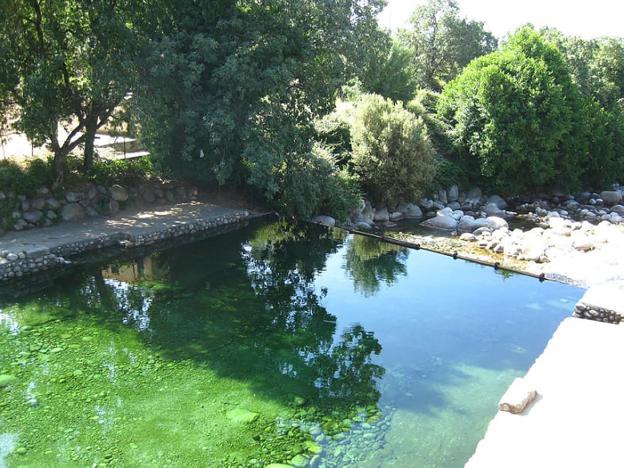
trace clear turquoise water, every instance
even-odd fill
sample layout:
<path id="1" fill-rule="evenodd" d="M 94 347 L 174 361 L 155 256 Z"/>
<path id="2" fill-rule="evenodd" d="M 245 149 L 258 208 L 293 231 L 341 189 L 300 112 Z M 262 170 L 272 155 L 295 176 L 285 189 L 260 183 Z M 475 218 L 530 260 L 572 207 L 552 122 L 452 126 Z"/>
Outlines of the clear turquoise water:
<path id="1" fill-rule="evenodd" d="M 411 251 L 336 230 L 264 221 L 235 232 L 132 259 L 101 265 L 89 264 L 58 278 L 48 287 L 12 299 L 8 290 L 0 304 L 0 373 L 10 380 L 0 391 L 0 466 L 260 466 L 276 463 L 319 466 L 461 467 L 469 458 L 495 412 L 498 399 L 516 376 L 523 375 L 542 350 L 560 321 L 570 314 L 582 291 L 572 287 L 499 272 L 481 266 L 422 251 Z"/>

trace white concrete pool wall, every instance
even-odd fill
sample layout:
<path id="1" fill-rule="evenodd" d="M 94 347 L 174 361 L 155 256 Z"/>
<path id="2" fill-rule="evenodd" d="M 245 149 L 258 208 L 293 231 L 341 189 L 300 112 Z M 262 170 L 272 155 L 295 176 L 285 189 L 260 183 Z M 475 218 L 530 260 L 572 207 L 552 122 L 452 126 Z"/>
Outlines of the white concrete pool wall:
<path id="1" fill-rule="evenodd" d="M 621 403 L 624 392 L 624 367 L 621 360 L 624 355 L 624 327 L 612 323 L 620 323 L 624 314 L 624 283 L 612 283 L 588 290 L 577 306 L 574 317 L 567 318 L 561 323 L 542 354 L 524 377 L 526 385 L 538 393 L 536 400 L 521 414 L 499 411 L 490 423 L 485 436 L 478 445 L 474 454 L 467 464 L 466 468 L 552 468 L 558 467 L 573 468 L 620 468 L 624 466 L 623 430 L 624 426 L 624 407 Z M 600 312 L 595 315 L 578 316 L 578 310 Z"/>

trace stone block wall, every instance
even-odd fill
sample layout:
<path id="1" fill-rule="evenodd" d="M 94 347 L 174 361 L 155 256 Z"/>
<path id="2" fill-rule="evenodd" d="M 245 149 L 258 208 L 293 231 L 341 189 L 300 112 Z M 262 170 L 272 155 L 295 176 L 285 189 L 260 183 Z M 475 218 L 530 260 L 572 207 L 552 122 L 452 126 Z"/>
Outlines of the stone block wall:
<path id="1" fill-rule="evenodd" d="M 50 226 L 61 222 L 79 220 L 90 217 L 115 215 L 120 209 L 130 207 L 145 207 L 194 200 L 199 194 L 196 187 L 180 182 L 165 182 L 158 180 L 143 181 L 136 186 L 124 186 L 117 184 L 106 186 L 90 183 L 64 191 L 53 191 L 46 187 L 40 187 L 33 196 L 17 195 L 13 193 L 6 193 L 0 190 L 0 234 L 7 230 L 19 231 L 39 227 Z"/>

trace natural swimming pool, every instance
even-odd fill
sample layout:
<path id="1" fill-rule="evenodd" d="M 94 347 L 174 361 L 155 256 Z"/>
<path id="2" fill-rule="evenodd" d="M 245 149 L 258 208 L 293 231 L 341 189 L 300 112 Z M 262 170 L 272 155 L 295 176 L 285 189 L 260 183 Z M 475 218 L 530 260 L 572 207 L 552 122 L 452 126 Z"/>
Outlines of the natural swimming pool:
<path id="1" fill-rule="evenodd" d="M 0 427 L 0 466 L 260 466 L 272 463 L 323 466 L 460 467 L 469 458 L 495 412 L 500 396 L 515 377 L 524 374 L 583 292 L 573 287 L 514 275 L 424 251 L 414 251 L 312 225 L 259 222 L 235 232 L 132 259 L 84 266 L 60 277 L 48 288 L 0 302 Z"/>

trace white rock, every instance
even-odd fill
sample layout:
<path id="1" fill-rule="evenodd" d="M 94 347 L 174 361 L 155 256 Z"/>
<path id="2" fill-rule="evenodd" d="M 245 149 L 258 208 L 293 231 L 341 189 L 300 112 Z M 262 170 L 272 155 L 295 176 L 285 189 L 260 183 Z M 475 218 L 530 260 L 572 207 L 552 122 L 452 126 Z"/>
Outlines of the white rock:
<path id="1" fill-rule="evenodd" d="M 620 205 L 616 205 L 611 207 L 612 212 L 614 212 L 620 215 L 620 216 L 624 216 L 624 206 Z"/>
<path id="2" fill-rule="evenodd" d="M 442 189 L 438 191 L 437 195 L 440 202 L 446 205 L 447 204 L 449 200 L 448 199 L 446 190 Z"/>
<path id="3" fill-rule="evenodd" d="M 415 204 L 409 203 L 406 207 L 404 213 L 405 217 L 411 219 L 419 219 L 423 218 L 423 213 L 419 206 Z"/>
<path id="4" fill-rule="evenodd" d="M 489 216 L 497 216 L 501 217 L 505 215 L 505 214 L 504 210 L 501 210 L 496 203 L 491 202 L 486 205 L 484 209 L 485 213 Z"/>
<path id="5" fill-rule="evenodd" d="M 474 235 L 470 233 L 464 233 L 458 238 L 462 241 L 469 242 L 475 242 L 477 241 L 477 237 Z"/>
<path id="6" fill-rule="evenodd" d="M 494 216 L 490 216 L 486 218 L 487 224 L 487 226 L 491 228 L 493 230 L 499 229 L 503 227 L 508 228 L 508 224 L 507 221 L 499 217 Z"/>
<path id="7" fill-rule="evenodd" d="M 448 189 L 447 193 L 447 197 L 449 202 L 454 202 L 458 200 L 459 196 L 459 189 L 457 185 L 453 185 Z"/>
<path id="8" fill-rule="evenodd" d="M 404 218 L 404 214 L 402 212 L 398 211 L 397 211 L 395 212 L 394 212 L 389 215 L 389 219 L 392 221 L 398 221 L 403 219 Z"/>
<path id="9" fill-rule="evenodd" d="M 483 195 L 481 189 L 477 187 L 470 189 L 466 195 L 466 200 L 464 200 L 468 203 L 475 204 L 479 204 Z"/>
<path id="10" fill-rule="evenodd" d="M 336 225 L 336 221 L 333 217 L 324 215 L 319 215 L 312 218 L 312 222 L 332 227 Z"/>
<path id="11" fill-rule="evenodd" d="M 126 189 L 120 185 L 116 184 L 110 187 L 110 194 L 112 198 L 116 201 L 121 202 L 127 201 L 129 197 L 129 195 Z"/>
<path id="12" fill-rule="evenodd" d="M 419 202 L 420 207 L 421 207 L 425 210 L 430 210 L 433 208 L 434 204 L 435 203 L 431 200 L 426 198 L 422 198 Z"/>
<path id="13" fill-rule="evenodd" d="M 64 221 L 72 221 L 81 219 L 85 216 L 84 210 L 80 204 L 76 203 L 69 203 L 63 207 L 61 212 L 61 216 Z"/>
<path id="14" fill-rule="evenodd" d="M 538 262 L 544 254 L 546 248 L 546 244 L 543 240 L 539 239 L 527 239 L 523 244 L 522 248 L 521 259 Z"/>
<path id="15" fill-rule="evenodd" d="M 622 193 L 619 191 L 605 191 L 601 192 L 600 196 L 604 202 L 608 205 L 617 205 L 621 200 L 622 202 Z"/>
<path id="16" fill-rule="evenodd" d="M 458 228 L 459 231 L 464 232 L 471 233 L 477 229 L 476 223 L 474 222 L 476 221 L 474 217 L 469 215 L 463 215 L 459 221 Z"/>
<path id="17" fill-rule="evenodd" d="M 580 237 L 580 236 L 573 240 L 572 246 L 576 249 L 576 250 L 584 252 L 590 251 L 595 249 L 595 245 L 591 240 L 584 236 Z"/>
<path id="18" fill-rule="evenodd" d="M 373 220 L 376 222 L 386 222 L 389 220 L 389 216 L 388 209 L 384 207 L 382 208 L 376 209 L 374 215 Z"/>
<path id="19" fill-rule="evenodd" d="M 503 198 L 498 195 L 493 195 L 489 197 L 488 196 L 487 202 L 496 204 L 496 205 L 499 209 L 503 210 L 507 207 L 507 203 Z"/>
<path id="20" fill-rule="evenodd" d="M 451 216 L 447 215 L 440 215 L 440 214 L 435 217 L 429 219 L 423 222 L 422 225 L 428 227 L 439 229 L 448 230 L 453 230 L 457 228 L 458 222 L 456 219 Z"/>

